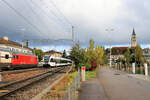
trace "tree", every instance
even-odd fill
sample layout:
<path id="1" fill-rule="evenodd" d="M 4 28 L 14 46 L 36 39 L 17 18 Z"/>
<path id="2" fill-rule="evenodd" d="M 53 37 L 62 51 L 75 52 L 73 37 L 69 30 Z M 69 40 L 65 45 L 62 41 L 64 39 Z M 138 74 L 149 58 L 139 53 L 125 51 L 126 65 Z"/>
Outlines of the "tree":
<path id="1" fill-rule="evenodd" d="M 108 49 L 103 48 L 104 53 L 103 60 L 104 61 L 103 64 L 107 64 L 108 62 L 107 56 L 108 52 Z"/>
<path id="2" fill-rule="evenodd" d="M 73 46 L 71 50 L 70 55 L 71 60 L 73 60 L 76 66 L 75 65 L 76 69 L 77 69 L 82 61 L 84 59 L 82 59 L 84 56 L 82 52 L 81 54 L 81 48 L 79 42 L 74 46 Z"/>
<path id="3" fill-rule="evenodd" d="M 96 54 L 96 57 L 98 64 L 103 64 L 104 62 L 103 55 L 104 57 L 104 52 L 102 47 L 98 46 L 97 45 L 95 50 Z"/>
<path id="4" fill-rule="evenodd" d="M 80 47 L 79 41 L 75 46 L 73 46 L 70 53 L 70 57 L 74 62 L 76 66 L 76 68 L 77 70 L 77 67 L 82 66 L 86 66 L 87 69 L 92 70 L 97 69 L 95 68 L 99 65 L 97 64 L 102 64 L 104 61 L 104 50 L 101 46 L 97 46 L 95 49 L 94 45 L 94 41 L 92 40 L 90 40 L 90 45 L 89 47 L 84 49 Z"/>
<path id="5" fill-rule="evenodd" d="M 87 49 L 83 49 L 79 50 L 81 51 L 82 58 L 81 56 L 82 62 L 80 62 L 80 66 L 86 66 L 86 69 L 90 69 L 91 67 L 90 60 L 90 56 L 88 54 Z"/>
<path id="6" fill-rule="evenodd" d="M 66 58 L 67 57 L 66 50 L 64 50 L 62 56 L 64 58 Z"/>
<path id="7" fill-rule="evenodd" d="M 91 39 L 90 41 L 90 45 L 89 49 L 92 50 L 94 49 L 94 40 Z"/>
<path id="8" fill-rule="evenodd" d="M 90 40 L 90 45 L 87 51 L 89 60 L 90 68 L 92 70 L 93 70 L 98 66 L 97 61 L 97 55 L 96 51 L 94 47 L 94 40 Z"/>
<path id="9" fill-rule="evenodd" d="M 90 56 L 90 61 L 92 61 L 92 59 L 96 59 L 96 52 L 94 50 L 94 41 L 92 40 L 90 40 L 90 45 L 88 49 L 87 50 L 89 58 Z"/>
<path id="10" fill-rule="evenodd" d="M 138 63 L 139 68 L 140 66 L 143 62 L 144 61 L 143 58 L 143 52 L 140 46 L 141 45 L 137 45 L 135 49 L 135 58 L 137 65 Z"/>
<path id="11" fill-rule="evenodd" d="M 129 55 L 131 55 L 129 47 L 126 51 L 124 57 L 125 55 L 125 60 L 127 64 L 128 66 L 131 60 L 131 56 Z"/>
<path id="12" fill-rule="evenodd" d="M 44 53 L 41 49 L 38 49 L 34 48 L 33 50 L 36 56 L 38 56 L 38 60 L 41 61 L 43 59 Z"/>

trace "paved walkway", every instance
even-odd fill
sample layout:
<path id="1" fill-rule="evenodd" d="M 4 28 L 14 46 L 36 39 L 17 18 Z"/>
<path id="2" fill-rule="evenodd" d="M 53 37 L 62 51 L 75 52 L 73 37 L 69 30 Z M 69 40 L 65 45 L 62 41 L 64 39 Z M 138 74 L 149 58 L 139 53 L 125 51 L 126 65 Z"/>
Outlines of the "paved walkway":
<path id="1" fill-rule="evenodd" d="M 106 97 L 105 92 L 104 94 L 104 90 L 102 86 L 97 78 L 96 78 L 86 81 L 82 84 L 82 88 L 80 93 L 79 96 L 79 100 L 108 100 Z"/>
<path id="2" fill-rule="evenodd" d="M 150 82 L 135 78 L 128 74 L 124 72 L 118 71 L 104 67 L 100 69 L 98 75 L 96 79 L 89 80 L 83 83 L 82 88 L 83 89 L 80 94 L 79 96 L 79 100 L 150 100 Z"/>

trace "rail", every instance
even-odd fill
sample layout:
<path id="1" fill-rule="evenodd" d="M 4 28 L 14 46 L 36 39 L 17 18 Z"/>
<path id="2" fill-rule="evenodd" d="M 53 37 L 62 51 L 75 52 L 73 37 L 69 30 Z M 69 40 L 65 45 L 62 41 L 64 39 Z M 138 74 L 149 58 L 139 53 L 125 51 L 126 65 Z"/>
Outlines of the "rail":
<path id="1" fill-rule="evenodd" d="M 8 74 L 23 73 L 22 72 L 32 71 L 44 69 L 45 68 L 30 68 L 28 69 L 23 69 L 13 70 L 9 71 L 11 70 L 7 71 L 4 71 L 0 72 L 1 75 Z"/>
<path id="2" fill-rule="evenodd" d="M 59 68 L 58 68 L 53 71 L 50 70 L 50 71 L 45 72 L 38 75 L 36 75 L 32 77 L 25 79 L 24 79 L 17 81 L 12 82 L 4 85 L 0 86 L 0 98 L 1 98 L 14 92 L 29 85 L 45 78 L 49 76 L 51 76 L 58 72 L 61 72 L 59 71 L 66 69 L 63 67 Z"/>

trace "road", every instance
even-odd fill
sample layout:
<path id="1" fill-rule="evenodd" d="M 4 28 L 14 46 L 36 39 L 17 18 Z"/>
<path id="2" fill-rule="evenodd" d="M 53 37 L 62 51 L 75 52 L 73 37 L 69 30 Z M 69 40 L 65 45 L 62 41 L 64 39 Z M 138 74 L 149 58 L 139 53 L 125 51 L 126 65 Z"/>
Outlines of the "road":
<path id="1" fill-rule="evenodd" d="M 146 81 L 135 77 L 134 75 L 130 75 L 127 73 L 120 71 L 108 68 L 109 67 L 102 67 L 104 68 L 100 68 L 97 74 L 97 77 L 93 79 L 89 80 L 86 81 L 82 83 L 81 87 L 81 91 L 79 94 L 79 100 L 150 100 L 150 81 Z"/>
<path id="2" fill-rule="evenodd" d="M 150 82 L 139 79 L 138 79 L 134 77 L 129 76 L 128 74 L 124 72 L 118 71 L 111 69 L 104 67 L 106 68 L 101 68 L 99 71 L 98 75 L 98 79 L 99 79 L 101 84 L 103 85 L 105 93 L 108 99 L 109 100 L 150 100 Z"/>

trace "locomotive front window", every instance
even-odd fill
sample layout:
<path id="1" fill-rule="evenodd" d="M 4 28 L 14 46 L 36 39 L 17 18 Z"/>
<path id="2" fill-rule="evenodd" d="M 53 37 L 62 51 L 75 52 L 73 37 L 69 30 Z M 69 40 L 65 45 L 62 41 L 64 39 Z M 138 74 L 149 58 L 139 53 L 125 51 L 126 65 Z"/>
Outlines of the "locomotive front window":
<path id="1" fill-rule="evenodd" d="M 54 62 L 56 61 L 52 58 L 50 62 Z"/>
<path id="2" fill-rule="evenodd" d="M 5 59 L 9 59 L 9 55 L 7 53 L 5 56 Z"/>
<path id="3" fill-rule="evenodd" d="M 18 56 L 14 55 L 13 57 L 14 59 L 18 59 Z"/>

